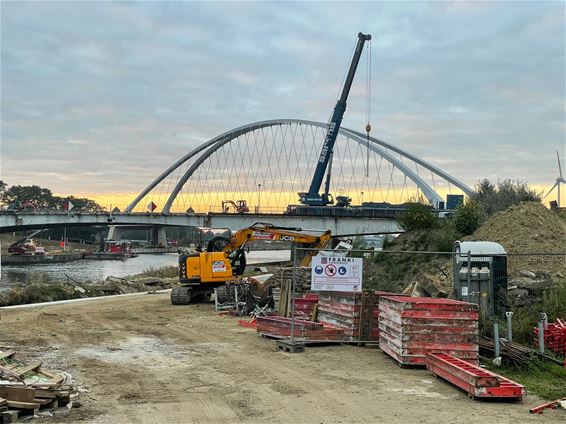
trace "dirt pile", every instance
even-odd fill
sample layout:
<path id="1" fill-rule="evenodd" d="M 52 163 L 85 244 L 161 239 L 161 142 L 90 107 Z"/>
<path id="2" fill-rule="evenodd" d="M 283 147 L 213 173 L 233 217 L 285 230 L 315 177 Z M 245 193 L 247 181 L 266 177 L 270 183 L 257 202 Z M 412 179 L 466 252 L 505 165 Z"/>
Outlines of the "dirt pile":
<path id="1" fill-rule="evenodd" d="M 466 239 L 471 240 L 493 241 L 501 244 L 508 253 L 566 253 L 566 221 L 562 219 L 554 212 L 548 209 L 539 203 L 531 202 L 525 202 L 500 212 L 491 217 L 471 236 Z"/>

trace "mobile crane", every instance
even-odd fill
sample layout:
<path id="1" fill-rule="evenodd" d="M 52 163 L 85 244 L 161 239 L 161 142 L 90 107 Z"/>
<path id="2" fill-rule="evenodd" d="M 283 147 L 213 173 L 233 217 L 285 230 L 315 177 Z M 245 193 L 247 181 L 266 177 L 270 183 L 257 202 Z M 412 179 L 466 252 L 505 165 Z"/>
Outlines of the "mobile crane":
<path id="1" fill-rule="evenodd" d="M 329 123 L 327 133 L 319 157 L 314 175 L 308 192 L 302 192 L 298 193 L 301 204 L 312 206 L 325 206 L 334 203 L 332 196 L 329 192 L 331 174 L 333 150 L 346 108 L 346 103 L 353 81 L 365 42 L 371 40 L 371 34 L 364 34 L 360 32 L 358 35 L 358 40 L 341 95 L 335 106 L 332 117 Z M 352 200 L 347 196 L 337 196 L 338 206 L 348 206 Z M 319 192 L 324 176 L 327 171 L 324 192 L 321 196 Z M 368 123 L 366 130 L 368 133 L 371 128 Z"/>
<path id="2" fill-rule="evenodd" d="M 313 248 L 312 252 L 307 250 L 299 265 L 307 267 L 318 250 L 327 247 L 332 238 L 330 229 L 319 236 L 303 233 L 301 228 L 277 227 L 271 224 L 263 223 L 256 223 L 251 226 L 237 231 L 231 238 L 217 237 L 212 238 L 207 245 L 206 252 L 185 253 L 179 254 L 179 278 L 181 286 L 174 288 L 171 293 L 171 304 L 189 304 L 193 298 L 210 295 L 214 289 L 242 275 L 245 271 L 246 261 L 244 249 L 248 243 L 260 240 L 265 241 L 276 241 L 297 243 L 303 248 Z"/>

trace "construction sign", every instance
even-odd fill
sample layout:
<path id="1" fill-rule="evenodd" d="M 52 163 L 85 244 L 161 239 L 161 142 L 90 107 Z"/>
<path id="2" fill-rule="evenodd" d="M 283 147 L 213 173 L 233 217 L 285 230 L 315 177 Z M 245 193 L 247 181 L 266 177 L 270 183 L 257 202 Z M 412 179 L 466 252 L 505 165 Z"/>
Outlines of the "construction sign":
<path id="1" fill-rule="evenodd" d="M 72 209 L 74 208 L 74 206 L 70 199 L 68 199 L 65 201 L 64 210 L 68 212 Z"/>
<path id="2" fill-rule="evenodd" d="M 351 291 L 358 292 L 362 290 L 362 273 L 363 263 L 362 258 L 338 257 L 334 257 L 314 256 L 312 260 L 311 285 L 311 290 L 316 291 Z"/>

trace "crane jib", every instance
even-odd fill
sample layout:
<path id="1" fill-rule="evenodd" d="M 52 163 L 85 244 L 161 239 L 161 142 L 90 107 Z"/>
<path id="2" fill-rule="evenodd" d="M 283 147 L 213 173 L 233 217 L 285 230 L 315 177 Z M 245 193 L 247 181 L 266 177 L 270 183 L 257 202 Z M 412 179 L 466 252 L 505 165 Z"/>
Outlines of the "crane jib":
<path id="1" fill-rule="evenodd" d="M 328 192 L 330 182 L 331 168 L 331 164 L 333 148 L 337 138 L 343 116 L 346 109 L 346 103 L 365 42 L 371 40 L 371 35 L 367 34 L 359 33 L 356 48 L 348 72 L 341 95 L 334 109 L 318 160 L 314 175 L 307 193 L 299 193 L 301 203 L 309 205 L 326 205 L 333 202 L 332 197 Z M 327 171 L 327 178 L 324 195 L 320 195 L 319 192 L 324 176 Z"/>

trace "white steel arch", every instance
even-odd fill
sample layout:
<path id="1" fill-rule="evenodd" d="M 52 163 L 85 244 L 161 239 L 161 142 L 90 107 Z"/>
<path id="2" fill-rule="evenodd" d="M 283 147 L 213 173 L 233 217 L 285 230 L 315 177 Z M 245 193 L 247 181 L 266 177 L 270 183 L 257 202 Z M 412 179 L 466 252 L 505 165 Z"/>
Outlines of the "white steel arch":
<path id="1" fill-rule="evenodd" d="M 174 202 L 183 187 L 196 170 L 216 151 L 223 146 L 237 139 L 244 134 L 268 127 L 296 124 L 321 128 L 328 128 L 326 123 L 296 119 L 277 119 L 258 122 L 242 126 L 224 133 L 212 139 L 193 150 L 172 165 L 146 187 L 126 209 L 125 212 L 131 212 L 141 200 L 173 172 L 189 160 L 200 154 L 194 162 L 177 182 L 162 211 L 165 214 L 169 213 Z M 433 165 L 402 149 L 370 136 L 370 149 L 393 165 L 416 184 L 431 204 L 435 205 L 443 200 L 441 196 L 425 181 L 415 172 L 385 149 L 388 149 L 422 166 L 460 189 L 468 196 L 473 193 L 472 189 L 457 179 Z M 341 128 L 339 133 L 351 140 L 363 145 L 367 144 L 367 136 L 359 132 L 345 128 Z"/>

